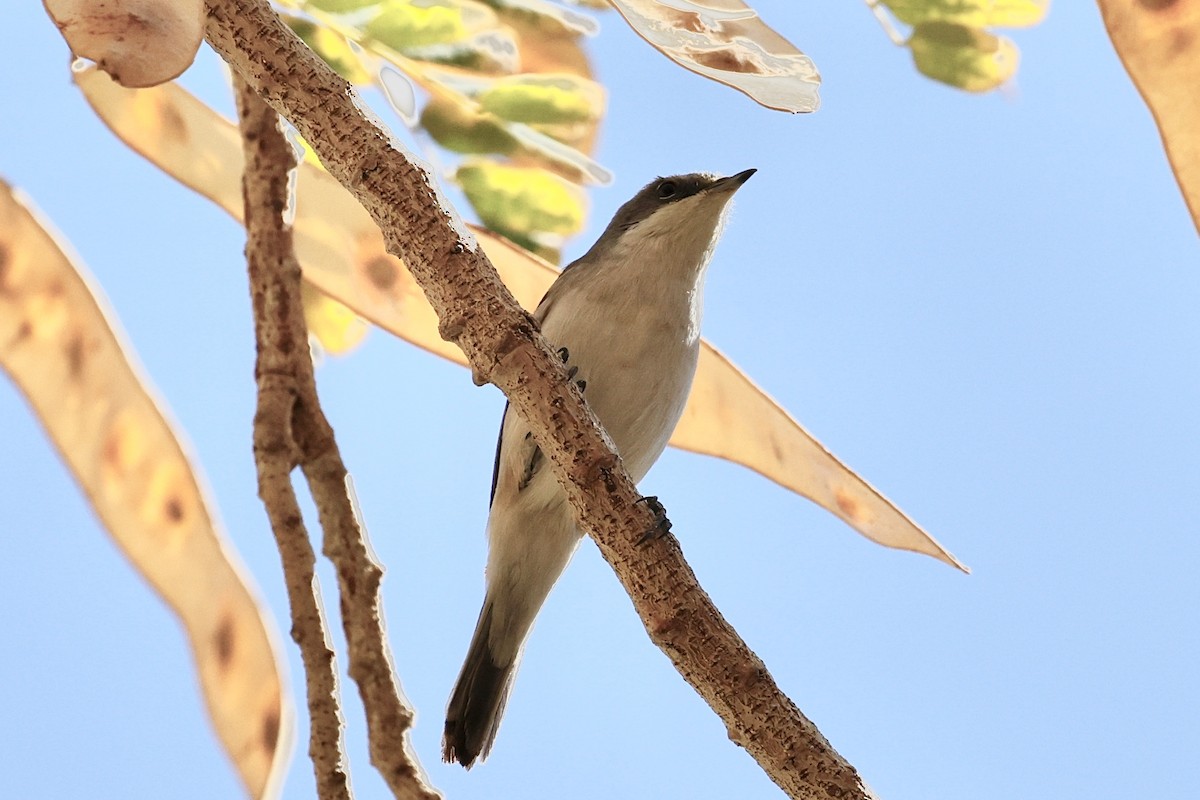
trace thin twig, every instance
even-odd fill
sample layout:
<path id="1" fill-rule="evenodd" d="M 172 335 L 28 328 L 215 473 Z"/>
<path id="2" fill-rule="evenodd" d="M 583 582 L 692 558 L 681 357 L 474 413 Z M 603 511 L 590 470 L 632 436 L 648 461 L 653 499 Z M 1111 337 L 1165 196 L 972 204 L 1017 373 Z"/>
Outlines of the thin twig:
<path id="1" fill-rule="evenodd" d="M 294 612 L 293 634 L 303 652 L 313 725 L 310 749 L 322 797 L 349 797 L 333 672 L 334 661 L 315 599 L 314 557 L 290 483 L 291 468 L 300 465 L 318 510 L 326 555 L 335 563 L 351 677 L 356 681 L 366 711 L 371 760 L 398 799 L 435 800 L 441 796 L 428 786 L 407 738 L 414 716 L 401 697 L 387 645 L 379 593 L 382 571 L 372 558 L 350 497 L 347 476 L 332 430 L 319 405 L 303 313 L 299 267 L 293 252 L 291 230 L 282 220 L 288 197 L 287 171 L 294 166 L 294 154 L 278 127 L 278 116 L 238 78 L 238 102 L 246 153 L 245 195 L 248 248 L 258 342 L 259 411 L 256 417 L 256 455 L 271 492 L 263 491 L 287 570 L 292 556 L 303 562 L 294 569 L 298 593 L 304 580 L 311 587 L 306 597 L 293 597 L 292 575 L 287 579 Z"/>
<path id="2" fill-rule="evenodd" d="M 636 503 L 640 496 L 563 366 L 457 219 L 441 204 L 432 178 L 399 151 L 388 136 L 365 118 L 348 83 L 335 74 L 280 22 L 265 0 L 208 0 L 209 20 L 206 36 L 210 44 L 269 104 L 293 123 L 333 176 L 354 194 L 380 227 L 390 252 L 402 258 L 439 316 L 443 337 L 460 345 L 470 362 L 477 380 L 495 382 L 526 422 L 566 491 L 581 527 L 589 531 L 630 595 L 650 636 L 727 725 L 731 738 L 746 749 L 772 779 L 794 798 L 859 800 L 872 796 L 857 774 L 775 684 L 767 670 L 715 608 L 683 560 L 676 540 L 669 535 L 644 548 L 634 544 L 656 521 L 651 511 Z M 362 277 L 379 283 L 389 277 L 375 272 Z"/>
<path id="3" fill-rule="evenodd" d="M 305 675 L 310 723 L 309 750 L 320 800 L 351 800 L 351 790 L 345 763 L 336 674 L 336 656 L 328 640 L 315 572 L 315 556 L 289 476 L 300 455 L 292 436 L 292 420 L 297 401 L 296 360 L 308 358 L 300 295 L 300 270 L 292 251 L 291 230 L 283 223 L 282 208 L 287 196 L 287 172 L 295 166 L 295 157 L 278 129 L 279 118 L 241 79 L 234 76 L 246 166 L 242 184 L 248 240 L 246 250 L 253 304 L 257 346 L 256 375 L 258 398 L 254 424 L 254 449 L 259 491 L 279 548 L 292 617 L 291 635 L 301 652 Z"/>
<path id="4" fill-rule="evenodd" d="M 407 800 L 439 800 L 441 795 L 429 785 L 408 737 L 415 717 L 400 692 L 387 642 L 380 591 L 383 572 L 374 558 L 354 509 L 346 469 L 336 445 L 332 429 L 318 408 L 313 415 L 296 426 L 307 433 L 300 443 L 305 454 L 301 467 L 316 505 L 324 535 L 324 553 L 335 565 L 338 581 L 343 628 L 347 640 L 350 677 L 356 682 L 366 716 L 371 763 L 382 775 L 395 797 Z"/>

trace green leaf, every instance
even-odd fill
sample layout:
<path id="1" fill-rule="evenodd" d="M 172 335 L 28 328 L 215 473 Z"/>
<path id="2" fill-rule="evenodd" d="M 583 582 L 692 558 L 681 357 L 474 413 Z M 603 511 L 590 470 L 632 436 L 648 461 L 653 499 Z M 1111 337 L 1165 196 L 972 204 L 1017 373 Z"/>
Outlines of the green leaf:
<path id="1" fill-rule="evenodd" d="M 496 28 L 469 35 L 461 41 L 444 44 L 408 47 L 404 53 L 412 59 L 458 67 L 477 73 L 492 74 L 506 74 L 514 72 L 519 68 L 521 54 L 518 44 L 511 31 L 501 28 Z"/>
<path id="2" fill-rule="evenodd" d="M 345 37 L 324 27 L 303 19 L 286 15 L 281 15 L 288 26 L 316 53 L 335 71 L 348 81 L 358 84 L 371 82 L 372 76 Z"/>
<path id="3" fill-rule="evenodd" d="M 913 26 L 929 22 L 949 22 L 979 28 L 992 26 L 1001 27 L 1027 27 L 1038 23 L 1046 16 L 1049 0 L 880 0 L 900 21 Z"/>
<path id="4" fill-rule="evenodd" d="M 485 225 L 498 232 L 522 238 L 538 233 L 566 235 L 578 232 L 582 227 L 586 212 L 584 194 L 580 187 L 544 169 L 500 165 L 485 160 L 473 160 L 458 168 L 455 178 Z"/>
<path id="5" fill-rule="evenodd" d="M 596 120 L 603 112 L 604 98 L 602 89 L 595 82 L 569 74 L 547 75 L 514 75 L 498 79 L 475 98 L 483 109 L 505 119 L 532 124 L 554 124 L 588 122 Z"/>
<path id="6" fill-rule="evenodd" d="M 1019 53 L 1014 43 L 1005 38 L 962 25 L 944 22 L 928 22 L 915 26 L 908 42 L 917 69 L 930 78 L 967 91 L 984 92 L 996 88 L 1015 74 L 1019 61 Z"/>
<path id="7" fill-rule="evenodd" d="M 396 51 L 405 52 L 410 49 L 459 42 L 480 31 L 496 27 L 499 23 L 493 10 L 473 0 L 385 0 L 380 12 L 365 27 L 366 33 Z"/>
<path id="8" fill-rule="evenodd" d="M 332 355 L 344 355 L 357 346 L 367 334 L 369 326 L 355 311 L 316 289 L 307 280 L 301 283 L 303 311 L 307 327 L 311 336 L 316 338 L 326 352 Z"/>
<path id="9" fill-rule="evenodd" d="M 491 115 L 482 115 L 451 101 L 435 99 L 429 102 L 422 111 L 420 123 L 439 145 L 453 152 L 472 154 L 511 154 L 517 147 L 517 141 Z"/>

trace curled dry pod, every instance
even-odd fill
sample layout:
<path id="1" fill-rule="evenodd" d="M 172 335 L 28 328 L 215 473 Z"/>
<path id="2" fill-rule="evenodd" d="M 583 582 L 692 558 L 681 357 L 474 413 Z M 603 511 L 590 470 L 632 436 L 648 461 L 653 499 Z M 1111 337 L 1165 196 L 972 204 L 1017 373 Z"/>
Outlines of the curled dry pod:
<path id="1" fill-rule="evenodd" d="M 75 55 L 92 60 L 122 86 L 137 88 L 157 85 L 178 77 L 193 62 L 203 36 L 205 17 L 203 0 L 43 0 L 44 5 Z"/>

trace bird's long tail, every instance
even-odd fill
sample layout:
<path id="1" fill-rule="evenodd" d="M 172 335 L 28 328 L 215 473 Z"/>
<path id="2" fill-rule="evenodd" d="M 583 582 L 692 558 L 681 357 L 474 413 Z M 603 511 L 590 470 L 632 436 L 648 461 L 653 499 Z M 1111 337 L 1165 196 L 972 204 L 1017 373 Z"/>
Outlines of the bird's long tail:
<path id="1" fill-rule="evenodd" d="M 443 761 L 456 762 L 469 769 L 477 760 L 486 759 L 496 736 L 516 670 L 520 652 L 509 654 L 497 654 L 488 642 L 492 623 L 492 603 L 486 597 L 465 661 L 448 705 L 443 740 Z"/>

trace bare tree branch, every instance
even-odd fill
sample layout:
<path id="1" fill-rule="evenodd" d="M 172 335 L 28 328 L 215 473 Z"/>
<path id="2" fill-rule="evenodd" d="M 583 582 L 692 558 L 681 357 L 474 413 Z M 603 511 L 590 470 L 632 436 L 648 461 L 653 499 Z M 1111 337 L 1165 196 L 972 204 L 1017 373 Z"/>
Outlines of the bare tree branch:
<path id="1" fill-rule="evenodd" d="M 208 42 L 268 103 L 296 126 L 333 175 L 355 195 L 380 226 L 390 251 L 403 259 L 439 316 L 442 335 L 462 347 L 479 381 L 491 381 L 501 388 L 528 424 L 568 495 L 582 528 L 589 531 L 630 595 L 652 640 L 667 653 L 677 668 L 726 723 L 732 739 L 747 749 L 772 779 L 794 798 L 867 798 L 872 796 L 857 774 L 775 684 L 767 670 L 715 608 L 684 561 L 675 538 L 667 536 L 644 548 L 634 544 L 656 521 L 650 511 L 636 504 L 640 496 L 562 365 L 449 209 L 442 206 L 431 178 L 363 116 L 350 85 L 334 73 L 279 21 L 265 0 L 209 0 Z"/>
<path id="2" fill-rule="evenodd" d="M 247 237 L 247 254 L 257 342 L 256 377 L 258 396 L 254 425 L 254 449 L 259 491 L 279 548 L 292 617 L 291 635 L 301 652 L 305 675 L 310 722 L 309 754 L 313 764 L 319 798 L 323 800 L 348 800 L 352 797 L 345 761 L 337 690 L 336 657 L 327 637 L 315 571 L 315 556 L 289 476 L 301 455 L 293 438 L 292 419 L 298 400 L 297 360 L 309 358 L 300 298 L 300 268 L 293 255 L 290 229 L 284 223 L 282 212 L 287 196 L 287 172 L 295 166 L 295 157 L 278 127 L 278 116 L 239 78 L 235 77 L 240 124 L 246 158 L 243 189 Z"/>
<path id="3" fill-rule="evenodd" d="M 320 798 L 351 798 L 341 738 L 342 728 L 336 692 L 335 658 L 324 627 L 314 570 L 315 558 L 290 481 L 291 469 L 301 466 L 318 509 L 327 555 L 336 566 L 351 675 L 358 685 L 367 716 L 371 759 L 397 798 L 432 800 L 441 796 L 427 785 L 407 740 L 414 716 L 401 698 L 387 646 L 378 597 L 382 571 L 372 559 L 356 517 L 349 492 L 348 477 L 331 429 L 319 406 L 301 299 L 301 271 L 293 253 L 292 233 L 282 216 L 288 200 L 288 171 L 295 166 L 294 154 L 278 127 L 279 118 L 241 78 L 235 78 L 246 162 L 243 186 L 248 237 L 247 249 L 258 349 L 256 372 L 260 398 L 255 419 L 255 452 L 261 493 L 280 548 L 293 616 L 292 636 L 300 647 L 305 668 L 311 721 L 310 747 Z"/>
<path id="4" fill-rule="evenodd" d="M 408 737 L 415 716 L 401 695 L 389 650 L 383 616 L 380 588 L 383 573 L 367 543 L 366 531 L 360 527 L 351 498 L 348 474 L 327 421 L 316 404 L 306 408 L 303 416 L 312 415 L 301 424 L 297 423 L 298 439 L 305 454 L 301 466 L 318 511 L 320 523 L 325 535 L 323 552 L 335 565 L 339 585 L 341 617 L 348 646 L 349 674 L 357 685 L 366 716 L 371 763 L 381 774 L 396 798 L 403 800 L 440 800 L 441 795 L 429 785 Z"/>

